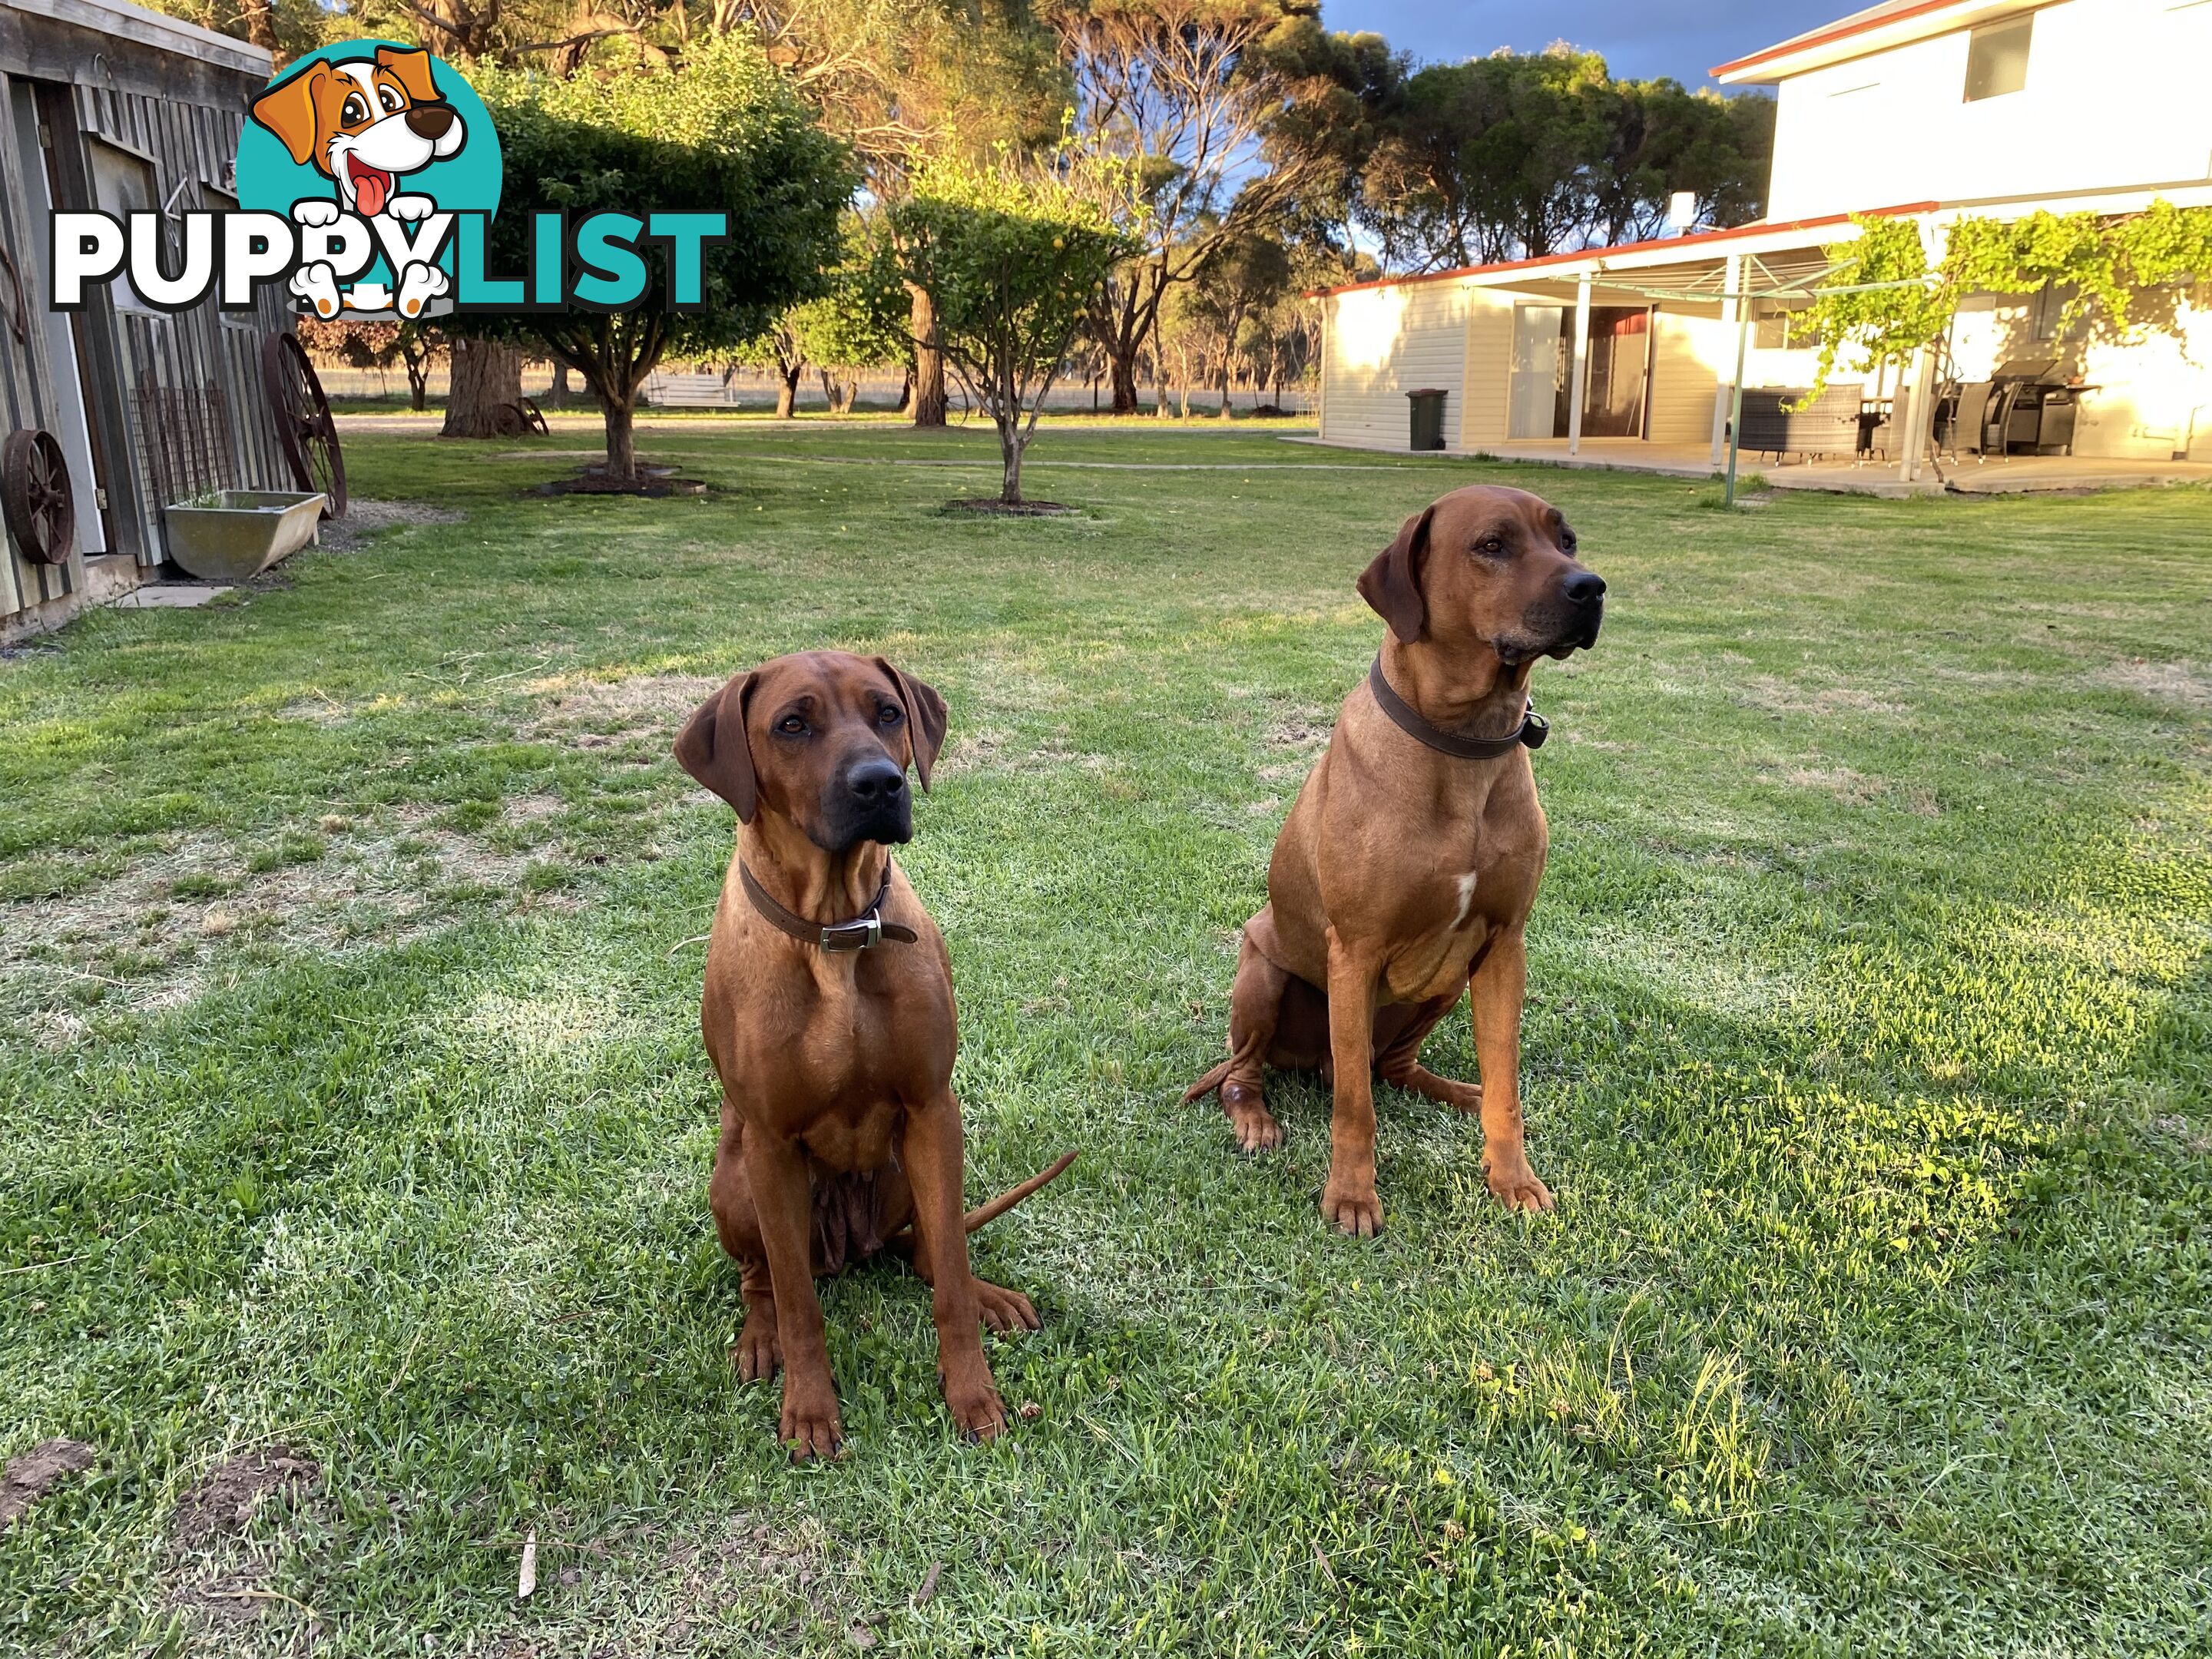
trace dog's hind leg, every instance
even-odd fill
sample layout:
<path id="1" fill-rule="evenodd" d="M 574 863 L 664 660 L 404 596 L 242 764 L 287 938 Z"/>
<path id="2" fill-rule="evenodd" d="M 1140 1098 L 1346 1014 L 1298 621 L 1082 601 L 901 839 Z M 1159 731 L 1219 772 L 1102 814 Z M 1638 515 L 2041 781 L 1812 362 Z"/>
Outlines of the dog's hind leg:
<path id="1" fill-rule="evenodd" d="M 729 1357 L 742 1382 L 766 1381 L 773 1378 L 781 1365 L 775 1303 L 757 1217 L 744 1173 L 740 1134 L 726 1131 L 718 1150 L 709 1188 L 710 1204 L 723 1249 L 741 1267 L 741 1291 L 746 1307 L 745 1318 Z"/>
<path id="2" fill-rule="evenodd" d="M 1377 1010 L 1376 1024 L 1376 1074 L 1384 1081 L 1467 1113 L 1480 1111 L 1482 1095 L 1480 1085 L 1443 1078 L 1419 1064 L 1418 1054 L 1426 1037 L 1450 1011 L 1452 1001 L 1442 1000 L 1423 1004 L 1388 1006 Z"/>
<path id="3" fill-rule="evenodd" d="M 1189 1088 L 1184 1098 L 1189 1102 L 1218 1088 L 1223 1109 L 1244 1152 L 1259 1152 L 1281 1144 L 1281 1127 L 1266 1106 L 1262 1086 L 1262 1066 L 1273 1043 L 1291 975 L 1262 956 L 1248 936 L 1243 944 L 1231 998 L 1229 1059 Z"/>

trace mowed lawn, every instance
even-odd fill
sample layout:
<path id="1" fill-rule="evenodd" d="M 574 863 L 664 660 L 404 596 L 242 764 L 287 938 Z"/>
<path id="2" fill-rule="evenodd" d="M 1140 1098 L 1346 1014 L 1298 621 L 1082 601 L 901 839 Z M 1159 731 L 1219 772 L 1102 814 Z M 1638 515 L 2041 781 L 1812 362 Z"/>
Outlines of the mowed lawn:
<path id="1" fill-rule="evenodd" d="M 356 496 L 440 508 L 202 611 L 100 612 L 0 661 L 0 1454 L 67 1434 L 98 1454 L 0 1535 L 0 1644 L 21 1653 L 988 1654 L 2166 1654 L 2212 1644 L 2212 495 L 1901 503 L 1789 495 L 1729 515 L 1699 483 L 1332 452 L 1260 434 L 1046 428 L 1029 482 L 1077 517 L 985 522 L 939 511 L 991 486 L 989 434 L 688 425 L 642 441 L 715 487 L 697 501 L 541 498 L 586 428 L 518 447 L 380 435 L 349 442 Z M 679 720 L 722 676 L 779 652 L 824 644 L 890 655 L 945 693 L 951 743 L 904 860 L 953 951 L 971 1200 L 1079 1147 L 1073 1172 L 975 1240 L 977 1268 L 1035 1297 L 1043 1332 L 987 1346 L 1018 1426 L 990 1449 L 959 1443 L 939 1401 L 926 1289 L 892 1262 L 824 1288 L 850 1454 L 794 1469 L 775 1443 L 776 1389 L 738 1386 L 726 1358 L 742 1309 L 704 1204 L 718 1097 L 696 1029 L 703 945 L 732 823 L 668 757 Z M 1261 901 L 1272 836 L 1380 635 L 1352 580 L 1404 515 L 1452 486 L 1511 481 L 1559 501 L 1613 592 L 1599 649 L 1537 674 L 1553 863 L 1534 921 L 1524 1058 L 1531 1156 L 1561 1204 L 1531 1219 L 1487 1200 L 1476 1122 L 1391 1090 L 1380 1097 L 1383 1237 L 1348 1242 L 1320 1222 L 1328 1103 L 1311 1081 L 1275 1085 L 1287 1146 L 1255 1160 L 1180 1090 L 1222 1052 L 1237 927 Z M 1437 1070 L 1475 1074 L 1463 1011 L 1431 1043 Z M 524 1539 L 536 1534 L 538 1590 L 516 1599 Z"/>

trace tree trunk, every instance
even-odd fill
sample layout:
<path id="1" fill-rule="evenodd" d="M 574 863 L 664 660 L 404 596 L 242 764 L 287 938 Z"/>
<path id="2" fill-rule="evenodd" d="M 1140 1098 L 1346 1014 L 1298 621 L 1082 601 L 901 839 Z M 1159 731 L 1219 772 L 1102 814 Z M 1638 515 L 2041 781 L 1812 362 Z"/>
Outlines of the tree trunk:
<path id="1" fill-rule="evenodd" d="M 910 366 L 907 371 L 895 409 L 895 412 L 905 412 L 908 408 L 914 395 L 915 381 L 914 371 Z"/>
<path id="2" fill-rule="evenodd" d="M 1107 353 L 1109 367 L 1112 403 L 1111 412 L 1119 415 L 1135 414 L 1139 410 L 1136 352 L 1133 350 L 1125 355 L 1114 352 L 1109 349 Z"/>
<path id="3" fill-rule="evenodd" d="M 1002 452 L 1003 475 L 1000 502 L 1006 505 L 1021 505 L 1020 476 L 1023 456 L 1023 447 L 1019 433 L 1019 412 L 1011 420 L 1002 419 L 998 424 Z"/>
<path id="4" fill-rule="evenodd" d="M 932 297 L 918 285 L 908 284 L 911 299 L 909 330 L 916 343 L 912 401 L 914 427 L 941 428 L 947 425 L 947 395 L 945 357 L 937 346 L 936 310 Z"/>
<path id="5" fill-rule="evenodd" d="M 276 32 L 274 0 L 245 0 L 241 9 L 248 40 L 252 45 L 273 52 L 279 48 Z"/>
<path id="6" fill-rule="evenodd" d="M 450 349 L 450 387 L 442 436 L 482 438 L 514 435 L 517 428 L 513 407 L 520 398 L 521 351 L 510 344 L 463 337 L 454 340 Z"/>
<path id="7" fill-rule="evenodd" d="M 556 357 L 552 363 L 552 375 L 547 399 L 556 407 L 565 407 L 571 395 L 569 365 Z"/>
<path id="8" fill-rule="evenodd" d="M 606 452 L 605 471 L 611 479 L 626 483 L 635 481 L 636 466 L 634 441 L 634 392 L 618 398 L 611 392 L 602 395 Z"/>
<path id="9" fill-rule="evenodd" d="M 778 418 L 790 418 L 793 414 L 797 386 L 803 370 L 803 364 L 795 364 L 781 369 L 779 387 L 775 413 Z"/>

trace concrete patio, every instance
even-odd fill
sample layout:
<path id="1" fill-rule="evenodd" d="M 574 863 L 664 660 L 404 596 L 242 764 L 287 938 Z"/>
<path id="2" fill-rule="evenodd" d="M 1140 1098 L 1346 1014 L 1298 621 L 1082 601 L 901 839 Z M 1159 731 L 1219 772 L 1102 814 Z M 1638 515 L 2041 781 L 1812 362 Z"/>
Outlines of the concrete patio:
<path id="1" fill-rule="evenodd" d="M 2047 492 L 2079 492 L 2212 482 L 2212 462 L 2136 460 L 2107 458 L 2023 455 L 1980 461 L 1972 456 L 1923 464 L 1917 478 L 1909 484 L 1899 480 L 1898 460 L 1793 459 L 1786 463 L 1747 451 L 1739 459 L 1739 479 L 1759 474 L 1773 488 L 1863 494 L 1889 498 L 1950 494 L 1984 495 Z M 1500 459 L 1564 465 L 1645 471 L 1699 478 L 1710 477 L 1717 470 L 1708 445 L 1668 445 L 1622 438 L 1584 438 L 1577 454 L 1569 454 L 1566 439 L 1509 441 L 1484 451 Z"/>

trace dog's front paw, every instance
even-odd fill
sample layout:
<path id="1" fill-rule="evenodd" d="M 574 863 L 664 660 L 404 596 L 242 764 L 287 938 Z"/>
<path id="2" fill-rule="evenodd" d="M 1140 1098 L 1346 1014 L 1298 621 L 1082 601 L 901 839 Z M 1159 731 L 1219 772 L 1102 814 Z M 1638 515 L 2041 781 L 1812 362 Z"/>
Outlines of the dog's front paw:
<path id="1" fill-rule="evenodd" d="M 1372 1185 L 1357 1186 L 1331 1180 L 1325 1188 L 1320 1205 L 1323 1216 L 1341 1233 L 1348 1237 L 1370 1237 L 1379 1234 L 1382 1227 L 1382 1212 L 1378 1195 Z"/>
<path id="2" fill-rule="evenodd" d="M 957 1385 L 949 1376 L 945 1386 L 947 1408 L 961 1434 L 968 1439 L 986 1442 L 994 1440 L 1009 1427 L 1006 1408 L 988 1370 L 981 1370 L 980 1381 L 971 1380 Z"/>
<path id="3" fill-rule="evenodd" d="M 307 227 L 325 227 L 336 222 L 340 216 L 340 208 L 336 202 L 324 198 L 306 198 L 295 203 L 290 216 L 295 222 Z"/>
<path id="4" fill-rule="evenodd" d="M 842 1452 L 842 1420 L 833 1388 L 825 1381 L 811 1384 L 787 1375 L 779 1427 L 779 1438 L 795 1463 L 813 1457 L 835 1458 Z"/>
<path id="5" fill-rule="evenodd" d="M 977 1279 L 974 1282 L 981 1324 L 995 1333 L 1006 1334 L 1018 1330 L 1035 1331 L 1041 1328 L 1041 1322 L 1030 1299 L 1020 1292 Z"/>
<path id="6" fill-rule="evenodd" d="M 423 263 L 414 263 L 406 266 L 398 289 L 397 306 L 402 316 L 411 319 L 421 316 L 428 301 L 447 292 L 449 285 L 446 273 L 436 266 Z"/>
<path id="7" fill-rule="evenodd" d="M 386 204 L 386 210 L 392 217 L 404 222 L 420 221 L 436 210 L 436 204 L 433 198 L 422 194 L 404 194 L 392 197 Z"/>
<path id="8" fill-rule="evenodd" d="M 1492 1195 L 1510 1210 L 1539 1212 L 1553 1210 L 1556 1200 L 1547 1186 L 1534 1174 L 1525 1160 L 1485 1170 L 1486 1182 Z"/>
<path id="9" fill-rule="evenodd" d="M 310 303 L 319 317 L 326 319 L 336 316 L 341 307 L 334 267 L 326 262 L 318 262 L 302 266 L 293 274 L 287 286 L 294 295 Z"/>

